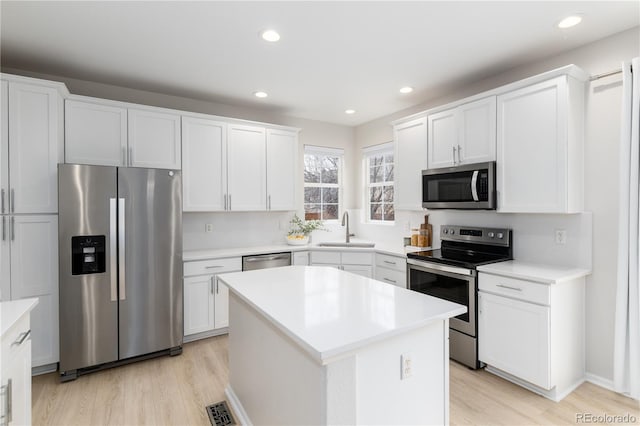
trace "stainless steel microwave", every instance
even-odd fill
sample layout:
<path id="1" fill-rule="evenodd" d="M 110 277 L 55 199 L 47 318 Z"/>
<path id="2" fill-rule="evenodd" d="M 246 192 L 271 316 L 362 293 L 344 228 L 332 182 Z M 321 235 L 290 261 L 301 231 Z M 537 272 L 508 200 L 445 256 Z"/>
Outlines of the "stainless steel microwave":
<path id="1" fill-rule="evenodd" d="M 430 169 L 422 171 L 422 207 L 429 209 L 475 209 L 492 210 L 496 209 L 496 193 L 495 189 L 496 183 L 495 167 L 496 163 L 492 162 L 479 163 L 457 166 L 448 168 Z"/>

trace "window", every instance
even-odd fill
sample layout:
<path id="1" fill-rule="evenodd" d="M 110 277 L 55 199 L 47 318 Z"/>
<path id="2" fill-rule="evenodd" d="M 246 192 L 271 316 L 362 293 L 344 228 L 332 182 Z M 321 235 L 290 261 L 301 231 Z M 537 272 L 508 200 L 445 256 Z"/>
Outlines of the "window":
<path id="1" fill-rule="evenodd" d="M 365 148 L 364 153 L 366 178 L 365 176 L 366 188 L 365 192 L 366 202 L 367 220 L 374 222 L 393 222 L 395 218 L 394 203 L 394 155 L 392 142 L 372 147 Z"/>
<path id="2" fill-rule="evenodd" d="M 304 165 L 304 200 L 305 220 L 337 220 L 339 216 L 342 193 L 341 189 L 343 150 L 339 149 L 305 146 Z"/>

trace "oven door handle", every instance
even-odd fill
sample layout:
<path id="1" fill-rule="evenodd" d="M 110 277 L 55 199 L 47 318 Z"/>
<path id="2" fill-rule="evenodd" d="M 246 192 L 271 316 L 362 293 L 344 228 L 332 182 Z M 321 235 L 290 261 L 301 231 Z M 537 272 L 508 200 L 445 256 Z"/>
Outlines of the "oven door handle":
<path id="1" fill-rule="evenodd" d="M 416 266 L 425 269 L 437 271 L 447 272 L 460 275 L 467 276 L 475 276 L 475 270 L 470 269 L 438 264 L 428 263 L 418 260 L 407 258 L 407 264 Z"/>
<path id="2" fill-rule="evenodd" d="M 471 183 L 471 189 L 473 200 L 477 202 L 479 199 L 477 191 L 477 181 L 479 172 L 480 171 L 476 170 L 473 173 Z"/>

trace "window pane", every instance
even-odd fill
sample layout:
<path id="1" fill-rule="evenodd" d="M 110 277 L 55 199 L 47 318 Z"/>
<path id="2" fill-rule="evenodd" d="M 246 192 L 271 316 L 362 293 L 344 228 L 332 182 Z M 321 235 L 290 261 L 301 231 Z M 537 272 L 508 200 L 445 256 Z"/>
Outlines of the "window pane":
<path id="1" fill-rule="evenodd" d="M 323 206 L 323 215 L 322 219 L 325 220 L 333 220 L 338 219 L 338 205 L 336 204 L 328 204 Z"/>
<path id="2" fill-rule="evenodd" d="M 383 167 L 379 166 L 381 167 L 372 167 L 369 169 L 370 177 L 370 183 L 376 183 L 381 182 L 383 181 L 383 177 L 382 175 L 383 171 Z"/>
<path id="3" fill-rule="evenodd" d="M 339 157 L 334 157 L 324 156 L 322 162 L 321 183 L 331 183 L 338 184 L 338 171 Z"/>
<path id="4" fill-rule="evenodd" d="M 382 201 L 382 187 L 372 187 L 374 188 L 370 188 L 370 202 L 374 203 L 378 201 L 378 203 Z"/>
<path id="5" fill-rule="evenodd" d="M 395 219 L 395 215 L 394 208 L 393 204 L 385 204 L 384 207 L 384 220 L 392 221 Z"/>
<path id="6" fill-rule="evenodd" d="M 384 174 L 385 174 L 384 180 L 387 181 L 393 181 L 394 179 L 394 166 L 392 165 L 386 165 Z"/>
<path id="7" fill-rule="evenodd" d="M 371 203 L 370 208 L 370 219 L 373 220 L 382 220 L 382 204 L 376 203 Z"/>
<path id="8" fill-rule="evenodd" d="M 319 220 L 321 219 L 320 214 L 320 205 L 316 204 L 306 204 L 304 205 L 305 213 L 305 220 Z"/>
<path id="9" fill-rule="evenodd" d="M 320 164 L 321 160 L 315 155 L 308 154 L 304 156 L 304 181 L 307 183 L 320 183 Z"/>
<path id="10" fill-rule="evenodd" d="M 339 189 L 337 188 L 323 188 L 322 191 L 322 203 L 333 203 L 337 204 L 338 202 L 339 193 Z"/>
<path id="11" fill-rule="evenodd" d="M 304 203 L 320 203 L 320 199 L 321 189 L 317 187 L 307 187 L 305 188 L 304 189 Z"/>
<path id="12" fill-rule="evenodd" d="M 383 200 L 386 202 L 393 202 L 394 196 L 394 187 L 392 186 L 384 186 L 383 189 Z"/>
<path id="13" fill-rule="evenodd" d="M 381 155 L 377 156 L 374 156 L 370 157 L 370 167 L 373 167 L 382 165 L 384 157 Z"/>
<path id="14" fill-rule="evenodd" d="M 394 155 L 392 154 L 386 154 L 384 157 L 386 163 L 393 163 L 394 161 Z"/>

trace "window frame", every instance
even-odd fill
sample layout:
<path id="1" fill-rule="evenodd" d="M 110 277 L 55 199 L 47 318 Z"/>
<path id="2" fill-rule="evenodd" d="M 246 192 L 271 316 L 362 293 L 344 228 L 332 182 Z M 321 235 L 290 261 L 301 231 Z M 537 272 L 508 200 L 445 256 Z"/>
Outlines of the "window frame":
<path id="1" fill-rule="evenodd" d="M 324 203 L 321 196 L 320 203 L 307 203 L 304 196 L 304 189 L 312 187 L 315 188 L 338 188 L 337 217 L 334 219 L 325 219 L 321 217 L 318 219 L 326 223 L 338 223 L 343 211 L 343 185 L 344 163 L 344 149 L 338 148 L 304 145 L 303 162 L 303 212 L 304 220 L 306 220 L 306 205 L 311 204 L 316 204 L 320 205 L 320 212 L 323 212 L 322 205 L 332 205 L 335 203 Z M 304 156 L 311 155 L 331 157 L 338 157 L 337 168 L 337 183 L 309 182 L 305 182 L 305 165 Z"/>
<path id="2" fill-rule="evenodd" d="M 396 156 L 394 142 L 388 142 L 386 143 L 370 146 L 363 149 L 362 161 L 363 165 L 364 197 L 364 217 L 366 223 L 384 225 L 394 225 L 396 220 L 395 199 L 395 172 Z M 370 182 L 371 159 L 376 156 L 385 156 L 389 154 L 393 156 L 393 160 L 394 172 L 392 181 L 386 181 L 384 174 L 382 182 Z M 386 186 L 392 186 L 394 196 L 392 202 L 385 202 L 383 193 L 381 203 L 383 210 L 383 219 L 371 219 L 371 188 L 379 187 L 382 188 Z M 384 219 L 384 204 L 391 204 L 394 208 L 394 220 L 389 220 Z M 388 164 L 383 161 L 382 168 Z"/>

